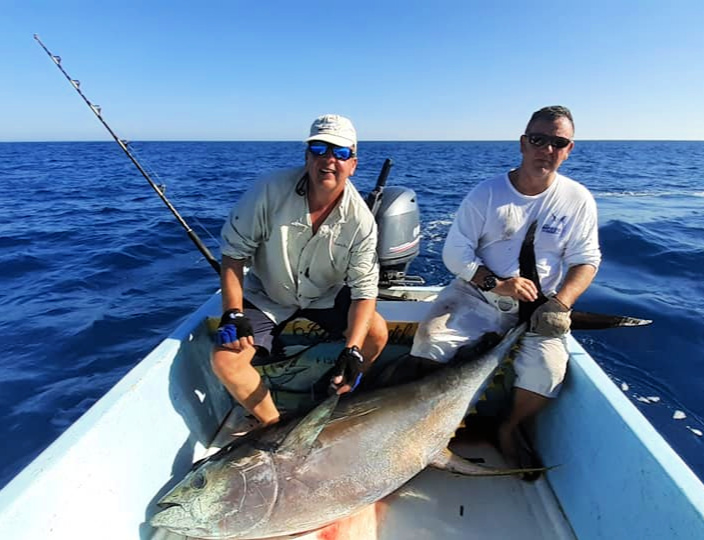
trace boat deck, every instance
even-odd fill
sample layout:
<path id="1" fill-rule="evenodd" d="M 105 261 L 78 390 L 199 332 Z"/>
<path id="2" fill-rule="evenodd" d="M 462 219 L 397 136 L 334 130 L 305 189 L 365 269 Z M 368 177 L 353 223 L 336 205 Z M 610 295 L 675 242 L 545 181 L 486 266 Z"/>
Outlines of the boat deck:
<path id="1" fill-rule="evenodd" d="M 386 507 L 377 538 L 387 540 L 404 538 L 425 539 L 509 539 L 513 538 L 530 539 L 575 539 L 574 535 L 553 493 L 544 477 L 530 483 L 515 477 L 468 477 L 432 469 L 427 469 L 382 502 Z M 497 467 L 506 466 L 496 449 L 486 443 L 461 443 L 453 446 L 455 452 L 465 457 L 482 459 L 484 463 Z"/>
<path id="2" fill-rule="evenodd" d="M 336 522 L 320 530 L 296 536 L 302 540 L 336 540 L 459 539 L 477 538 L 488 539 L 575 539 L 574 535 L 545 476 L 532 483 L 525 482 L 516 476 L 492 477 L 470 477 L 428 468 L 389 496 L 353 516 Z M 245 418 L 242 407 L 235 406 L 207 448 L 197 445 L 193 457 L 194 462 L 214 453 L 231 441 L 234 433 L 244 433 L 253 427 L 253 420 Z M 492 445 L 476 437 L 453 439 L 451 446 L 454 452 L 475 462 L 498 468 L 508 468 L 501 456 Z M 390 325 L 390 344 L 376 363 L 380 365 L 395 361 L 410 345 L 408 337 L 413 335 L 416 323 L 398 322 Z M 319 366 L 331 366 L 334 362 L 340 346 L 333 344 L 322 344 L 308 351 L 304 358 L 313 357 Z M 390 321 L 405 321 L 408 314 L 408 302 L 388 301 L 384 305 L 384 316 Z M 304 342 L 316 333 L 304 324 L 286 329 L 290 344 L 297 344 L 296 335 Z M 187 537 L 158 530 L 152 540 L 192 540 Z M 414 302 L 416 308 L 426 309 L 427 304 L 423 302 Z M 284 395 L 280 393 L 275 397 L 283 399 Z M 309 369 L 309 373 L 316 374 L 315 369 Z"/>

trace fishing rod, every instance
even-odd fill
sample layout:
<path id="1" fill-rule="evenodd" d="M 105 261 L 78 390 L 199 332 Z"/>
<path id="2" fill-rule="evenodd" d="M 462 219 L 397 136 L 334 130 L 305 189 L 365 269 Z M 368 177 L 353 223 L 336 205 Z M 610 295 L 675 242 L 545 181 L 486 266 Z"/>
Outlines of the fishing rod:
<path id="1" fill-rule="evenodd" d="M 83 93 L 80 88 L 80 81 L 76 79 L 71 78 L 61 65 L 61 57 L 51 53 L 41 40 L 37 34 L 34 34 L 34 38 L 48 55 L 99 120 L 124 152 L 172 213 L 187 233 L 189 237 L 219 276 L 221 269 L 219 262 L 174 207 L 164 194 L 165 190 L 155 183 L 136 158 L 129 149 L 127 141 L 119 138 L 103 118 L 100 106 L 93 104 Z"/>
<path id="2" fill-rule="evenodd" d="M 381 203 L 381 199 L 393 162 L 389 157 L 384 162 L 375 187 L 367 196 L 367 204 L 373 216 L 376 216 Z"/>

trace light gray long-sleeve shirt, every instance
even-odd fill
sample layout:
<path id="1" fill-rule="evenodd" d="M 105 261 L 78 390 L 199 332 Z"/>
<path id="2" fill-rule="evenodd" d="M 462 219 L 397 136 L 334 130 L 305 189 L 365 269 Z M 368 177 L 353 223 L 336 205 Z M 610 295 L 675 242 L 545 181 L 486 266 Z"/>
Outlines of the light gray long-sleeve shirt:
<path id="1" fill-rule="evenodd" d="M 333 306 L 335 297 L 345 283 L 350 287 L 352 300 L 377 298 L 379 274 L 376 249 L 377 241 L 376 223 L 365 202 L 349 179 L 340 202 L 314 235 L 306 196 L 296 193 L 296 187 L 306 170 L 302 167 L 275 172 L 260 179 L 242 196 L 232 210 L 221 231 L 221 251 L 223 255 L 236 259 L 249 261 L 250 268 L 245 278 L 244 297 L 278 323 L 289 317 L 299 308 L 329 308 Z"/>

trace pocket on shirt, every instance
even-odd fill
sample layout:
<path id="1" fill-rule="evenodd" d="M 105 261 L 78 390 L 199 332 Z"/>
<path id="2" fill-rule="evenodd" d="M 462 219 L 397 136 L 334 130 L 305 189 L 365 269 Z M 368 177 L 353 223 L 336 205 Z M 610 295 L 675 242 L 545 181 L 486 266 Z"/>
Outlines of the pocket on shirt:
<path id="1" fill-rule="evenodd" d="M 330 243 L 329 256 L 332 262 L 333 269 L 337 272 L 341 272 L 344 274 L 349 264 L 351 256 L 350 251 L 352 246 L 336 241 Z"/>

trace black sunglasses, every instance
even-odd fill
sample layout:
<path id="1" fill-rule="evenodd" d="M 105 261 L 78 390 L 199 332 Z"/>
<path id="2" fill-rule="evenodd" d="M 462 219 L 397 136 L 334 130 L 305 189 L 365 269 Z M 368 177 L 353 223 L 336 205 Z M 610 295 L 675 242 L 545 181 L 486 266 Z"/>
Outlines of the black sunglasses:
<path id="1" fill-rule="evenodd" d="M 318 157 L 326 155 L 329 149 L 331 150 L 334 157 L 341 161 L 345 161 L 356 155 L 353 149 L 348 147 L 342 147 L 323 142 L 314 141 L 308 144 L 308 149 L 311 154 Z"/>
<path id="2" fill-rule="evenodd" d="M 525 135 L 528 139 L 529 143 L 537 148 L 541 148 L 549 144 L 550 145 L 557 149 L 562 149 L 568 146 L 572 141 L 566 137 L 555 136 L 539 133 L 526 133 Z"/>

